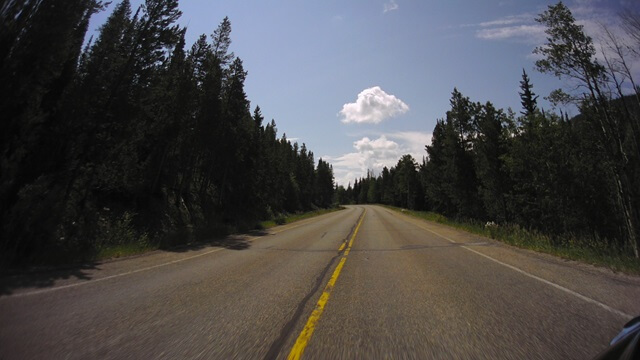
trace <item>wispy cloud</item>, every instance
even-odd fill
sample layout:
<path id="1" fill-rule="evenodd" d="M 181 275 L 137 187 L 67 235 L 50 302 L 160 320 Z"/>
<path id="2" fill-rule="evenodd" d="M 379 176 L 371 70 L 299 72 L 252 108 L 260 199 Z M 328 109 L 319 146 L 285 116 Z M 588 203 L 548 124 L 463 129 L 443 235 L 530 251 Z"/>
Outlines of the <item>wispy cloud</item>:
<path id="1" fill-rule="evenodd" d="M 331 162 L 334 170 L 334 175 L 338 184 L 346 186 L 357 178 L 365 177 L 368 171 L 372 171 L 376 174 L 380 174 L 382 170 L 385 166 L 389 168 L 396 165 L 401 156 L 405 154 L 410 154 L 420 163 L 426 154 L 424 146 L 431 143 L 431 134 L 429 133 L 414 131 L 406 131 L 404 132 L 394 132 L 370 137 L 368 136 L 363 137 L 352 144 L 355 151 L 334 157 L 328 156 L 323 156 L 323 158 Z"/>
<path id="2" fill-rule="evenodd" d="M 388 2 L 384 3 L 384 8 L 383 13 L 388 13 L 386 12 L 394 11 L 399 9 L 399 5 L 397 4 L 395 0 L 391 0 Z"/>
<path id="3" fill-rule="evenodd" d="M 537 44 L 545 39 L 544 27 L 540 25 L 529 25 L 521 24 L 523 25 L 510 26 L 506 26 L 484 29 L 480 29 L 476 31 L 476 37 L 485 40 L 497 40 L 514 39 Z"/>
<path id="4" fill-rule="evenodd" d="M 542 24 L 536 23 L 535 18 L 539 15 L 532 13 L 522 13 L 502 17 L 495 19 L 474 24 L 464 24 L 460 27 L 467 27 L 476 28 L 475 35 L 478 39 L 485 40 L 515 41 L 538 45 L 542 44 L 545 40 L 546 36 L 544 32 L 545 28 Z M 574 0 L 569 7 L 577 22 L 585 27 L 585 32 L 595 38 L 600 31 L 599 24 L 604 23 L 610 25 L 616 22 L 616 13 L 610 7 L 606 6 L 606 2 L 595 0 Z M 544 10 L 540 8 L 540 13 Z"/>
<path id="5" fill-rule="evenodd" d="M 496 19 L 473 24 L 464 24 L 460 27 L 471 28 L 476 28 L 475 33 L 476 37 L 483 40 L 509 40 L 537 44 L 544 40 L 544 27 L 534 21 L 535 15 L 528 13 L 522 14 L 510 15 Z"/>
<path id="6" fill-rule="evenodd" d="M 484 27 L 503 26 L 517 24 L 533 22 L 534 16 L 528 12 L 523 14 L 513 15 L 508 16 L 498 19 L 479 23 L 477 26 Z"/>
<path id="7" fill-rule="evenodd" d="M 622 45 L 622 50 L 626 49 L 633 44 L 628 34 L 622 31 L 620 18 L 618 14 L 619 9 L 612 1 L 596 0 L 574 0 L 567 4 L 578 24 L 582 26 L 585 33 L 592 37 L 597 51 L 596 56 L 597 60 L 604 64 L 606 56 L 615 62 L 618 58 L 611 48 L 612 42 L 606 35 L 605 27 L 611 32 Z M 529 13 L 523 13 L 499 18 L 474 24 L 468 24 L 460 25 L 461 28 L 474 28 L 475 37 L 482 40 L 495 41 L 510 41 L 523 42 L 535 46 L 543 45 L 547 36 L 545 32 L 545 27 L 535 21 L 537 14 Z M 633 77 L 640 77 L 640 59 L 629 56 L 625 60 L 629 63 Z M 529 54 L 528 59 L 537 60 L 541 58 L 539 54 Z M 547 8 L 541 8 L 541 12 Z"/>
<path id="8" fill-rule="evenodd" d="M 409 106 L 395 96 L 387 93 L 378 86 L 376 86 L 364 90 L 358 94 L 356 102 L 344 104 L 342 109 L 337 116 L 343 116 L 342 123 L 369 123 L 376 124 L 381 122 L 386 119 L 400 115 L 409 111 Z"/>

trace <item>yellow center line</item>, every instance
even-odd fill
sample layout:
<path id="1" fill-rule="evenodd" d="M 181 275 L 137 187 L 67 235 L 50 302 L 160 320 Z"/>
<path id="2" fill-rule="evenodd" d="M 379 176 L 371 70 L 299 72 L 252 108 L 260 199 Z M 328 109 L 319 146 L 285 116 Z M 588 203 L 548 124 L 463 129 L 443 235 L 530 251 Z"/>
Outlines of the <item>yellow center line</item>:
<path id="1" fill-rule="evenodd" d="M 298 337 L 288 356 L 288 360 L 300 359 L 314 331 L 315 327 L 321 316 L 334 286 L 345 263 L 359 229 L 364 219 L 366 212 L 366 208 L 360 218 L 348 244 L 348 246 L 339 263 L 333 273 L 329 281 L 325 287 L 317 303 L 304 328 Z M 345 242 L 340 246 L 339 251 L 343 250 L 345 246 Z"/>

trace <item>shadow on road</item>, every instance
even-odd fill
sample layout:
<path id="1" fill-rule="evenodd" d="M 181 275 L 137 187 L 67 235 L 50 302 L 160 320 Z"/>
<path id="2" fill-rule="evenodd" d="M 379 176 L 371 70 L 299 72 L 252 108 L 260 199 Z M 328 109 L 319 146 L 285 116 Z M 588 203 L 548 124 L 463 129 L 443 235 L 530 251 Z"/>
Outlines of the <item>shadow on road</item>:
<path id="1" fill-rule="evenodd" d="M 185 252 L 196 251 L 209 247 L 221 247 L 232 250 L 245 250 L 250 248 L 251 243 L 250 237 L 260 237 L 269 235 L 268 232 L 261 230 L 255 230 L 244 234 L 237 234 L 221 237 L 217 237 L 199 241 L 193 243 L 177 245 L 173 246 L 169 245 L 161 248 L 165 251 L 181 253 Z"/>
<path id="2" fill-rule="evenodd" d="M 97 263 L 88 263 L 86 264 L 69 266 L 62 268 L 51 269 L 53 268 L 32 269 L 19 272 L 15 270 L 11 273 L 0 276 L 0 296 L 13 294 L 15 290 L 23 288 L 45 288 L 52 287 L 57 281 L 66 279 L 91 280 L 90 272 L 97 269 Z"/>
<path id="3" fill-rule="evenodd" d="M 210 244 L 214 246 L 224 247 L 224 248 L 232 250 L 247 250 L 250 246 L 250 242 L 246 238 L 238 236 L 231 236 L 221 239 L 211 240 Z"/>
<path id="4" fill-rule="evenodd" d="M 52 287 L 61 280 L 66 280 L 71 279 L 88 281 L 93 279 L 94 270 L 100 270 L 98 266 L 104 262 L 87 262 L 89 263 L 65 265 L 58 267 L 35 268 L 25 269 L 14 269 L 4 274 L 0 274 L 0 296 L 11 295 L 18 289 L 35 288 L 45 288 Z M 188 244 L 172 245 L 167 244 L 161 247 L 161 251 L 176 253 L 182 253 L 198 251 L 206 248 L 215 247 L 219 247 L 231 250 L 248 250 L 251 246 L 251 238 L 260 237 L 269 235 L 268 231 L 256 230 L 243 234 L 232 235 L 200 241 Z M 105 260 L 107 262 L 127 260 L 139 256 L 143 256 L 146 254 L 141 254 L 127 257 Z"/>

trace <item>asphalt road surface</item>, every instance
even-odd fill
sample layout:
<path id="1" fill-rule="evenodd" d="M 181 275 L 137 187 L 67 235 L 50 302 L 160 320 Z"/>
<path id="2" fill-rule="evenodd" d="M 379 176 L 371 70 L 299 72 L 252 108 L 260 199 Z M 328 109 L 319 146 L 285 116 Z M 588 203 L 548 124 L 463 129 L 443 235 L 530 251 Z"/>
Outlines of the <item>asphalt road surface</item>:
<path id="1" fill-rule="evenodd" d="M 426 222 L 377 206 L 353 206 L 341 211 L 271 229 L 261 234 L 231 237 L 218 243 L 167 251 L 158 251 L 142 256 L 70 269 L 7 277 L 0 280 L 0 359 L 180 359 L 269 359 L 301 356 L 307 359 L 395 359 L 588 359 L 598 354 L 632 316 L 640 315 L 640 278 L 625 275 L 508 246 L 441 225 Z"/>

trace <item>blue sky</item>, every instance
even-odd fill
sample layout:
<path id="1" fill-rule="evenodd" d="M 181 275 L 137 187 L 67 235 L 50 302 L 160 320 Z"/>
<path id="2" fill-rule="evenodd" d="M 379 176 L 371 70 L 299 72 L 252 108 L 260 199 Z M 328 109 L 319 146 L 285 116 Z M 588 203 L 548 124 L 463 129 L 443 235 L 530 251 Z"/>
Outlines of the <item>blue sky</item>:
<path id="1" fill-rule="evenodd" d="M 568 85 L 550 76 L 535 72 L 532 49 L 544 41 L 543 29 L 533 21 L 534 17 L 556 1 L 512 0 L 452 0 L 448 1 L 404 0 L 243 1 L 231 0 L 182 0 L 180 5 L 183 15 L 179 23 L 188 26 L 187 39 L 189 46 L 201 34 L 211 34 L 225 16 L 229 17 L 233 29 L 231 50 L 242 59 L 248 74 L 245 90 L 253 108 L 258 104 L 267 120 L 275 119 L 280 134 L 304 144 L 314 152 L 316 160 L 321 157 L 333 164 L 336 181 L 345 186 L 356 177 L 365 176 L 368 168 L 377 173 L 385 166 L 393 166 L 402 154 L 411 153 L 420 163 L 437 119 L 445 117 L 451 92 L 456 87 L 473 101 L 490 101 L 500 108 L 512 107 L 517 113 L 520 109 L 518 89 L 523 67 L 529 73 L 543 108 L 551 108 L 543 99 L 551 90 Z M 565 2 L 589 34 L 597 36 L 599 22 L 615 27 L 618 12 L 625 8 L 640 9 L 638 0 L 570 0 Z M 92 19 L 91 30 L 97 29 L 107 16 L 110 9 Z M 634 63 L 635 73 L 640 72 L 640 66 Z M 135 8 L 141 0 L 131 0 Z"/>

